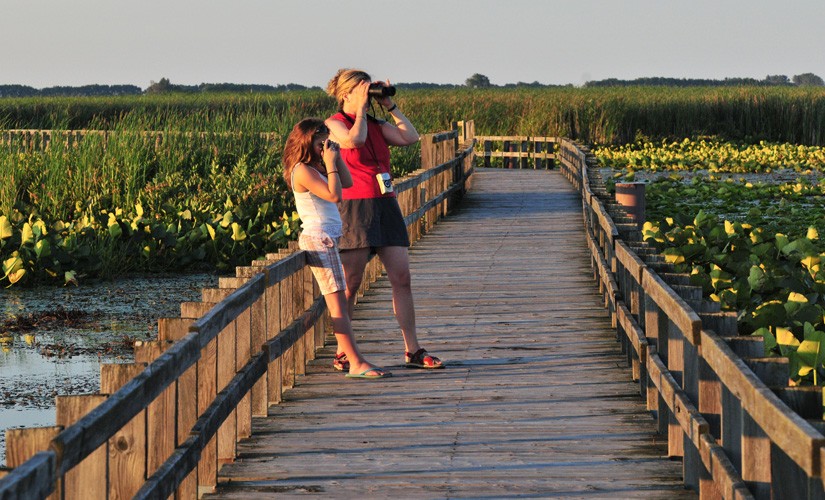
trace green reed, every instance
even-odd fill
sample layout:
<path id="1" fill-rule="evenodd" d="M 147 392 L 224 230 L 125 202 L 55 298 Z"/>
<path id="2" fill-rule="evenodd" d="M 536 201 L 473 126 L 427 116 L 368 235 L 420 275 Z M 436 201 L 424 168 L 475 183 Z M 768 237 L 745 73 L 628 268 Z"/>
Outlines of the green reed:
<path id="1" fill-rule="evenodd" d="M 50 150 L 21 153 L 13 147 L 0 149 L 0 171 L 8 181 L 0 187 L 0 208 L 5 214 L 16 204 L 33 207 L 52 218 L 71 219 L 78 203 L 83 206 L 131 206 L 140 199 L 148 186 L 165 185 L 177 178 L 207 178 L 213 172 L 229 173 L 238 163 L 260 175 L 277 174 L 283 140 L 294 123 L 307 116 L 325 117 L 335 111 L 335 103 L 320 90 L 269 94 L 180 94 L 92 98 L 0 99 L 0 123 L 10 128 L 84 129 L 108 131 L 106 136 L 90 134 L 75 147 L 66 148 L 54 141 Z M 566 136 L 593 143 L 627 143 L 639 138 L 679 138 L 710 135 L 743 141 L 763 140 L 816 145 L 825 144 L 825 88 L 748 87 L 680 88 L 652 87 L 606 88 L 566 88 L 514 89 L 509 88 L 400 91 L 396 100 L 421 133 L 446 130 L 457 120 L 473 119 L 479 135 L 533 135 Z M 399 173 L 415 169 L 418 158 L 414 148 L 393 149 L 393 160 Z"/>

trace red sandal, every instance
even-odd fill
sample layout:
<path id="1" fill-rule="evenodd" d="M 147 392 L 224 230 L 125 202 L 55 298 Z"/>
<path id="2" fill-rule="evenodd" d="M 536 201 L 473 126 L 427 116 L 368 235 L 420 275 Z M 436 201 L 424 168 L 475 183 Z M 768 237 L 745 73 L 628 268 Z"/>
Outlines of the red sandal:
<path id="1" fill-rule="evenodd" d="M 444 367 L 440 359 L 427 353 L 425 349 L 422 348 L 415 352 L 416 353 L 405 352 L 405 366 L 408 368 L 436 369 Z"/>
<path id="2" fill-rule="evenodd" d="M 340 353 L 335 355 L 333 361 L 333 368 L 338 371 L 343 371 L 348 372 L 350 368 L 350 363 L 345 352 Z"/>

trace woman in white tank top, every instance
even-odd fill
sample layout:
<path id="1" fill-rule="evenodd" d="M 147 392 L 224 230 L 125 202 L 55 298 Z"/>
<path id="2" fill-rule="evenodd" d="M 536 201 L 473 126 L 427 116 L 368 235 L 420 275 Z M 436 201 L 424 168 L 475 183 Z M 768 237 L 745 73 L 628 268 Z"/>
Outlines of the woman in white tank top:
<path id="1" fill-rule="evenodd" d="M 337 205 L 341 198 L 342 188 L 352 185 L 351 173 L 341 158 L 338 145 L 329 140 L 329 130 L 321 119 L 307 118 L 296 124 L 286 140 L 283 156 L 285 180 L 295 196 L 296 209 L 303 223 L 298 247 L 307 252 L 307 260 L 323 294 L 330 314 L 337 343 L 337 350 L 333 365 L 337 370 L 347 371 L 347 377 L 354 378 L 375 379 L 388 377 L 392 374 L 368 362 L 360 352 L 355 341 L 349 316 L 345 292 L 346 284 L 337 244 L 341 234 L 341 220 Z"/>

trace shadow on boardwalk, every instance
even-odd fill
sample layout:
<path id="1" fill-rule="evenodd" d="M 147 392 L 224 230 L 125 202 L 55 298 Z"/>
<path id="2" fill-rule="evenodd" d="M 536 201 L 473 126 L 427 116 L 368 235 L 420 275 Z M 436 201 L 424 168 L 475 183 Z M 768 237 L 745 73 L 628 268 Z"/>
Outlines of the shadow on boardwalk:
<path id="1" fill-rule="evenodd" d="M 270 418 L 254 421 L 254 437 L 239 445 L 240 459 L 221 468 L 222 483 L 210 498 L 248 498 L 316 494 L 324 497 L 361 498 L 533 497 L 690 498 L 696 496 L 681 486 L 681 462 L 666 459 L 665 438 L 659 438 L 622 358 L 606 313 L 592 279 L 581 220 L 581 201 L 563 177 L 556 172 L 480 170 L 462 208 L 438 225 L 410 251 L 419 333 L 423 345 L 446 361 L 447 369 L 429 372 L 403 369 L 403 341 L 392 314 L 390 286 L 382 278 L 358 304 L 354 325 L 362 348 L 371 360 L 394 371 L 393 378 L 377 381 L 349 380 L 331 369 L 332 348 L 328 347 L 278 406 L 270 407 Z"/>

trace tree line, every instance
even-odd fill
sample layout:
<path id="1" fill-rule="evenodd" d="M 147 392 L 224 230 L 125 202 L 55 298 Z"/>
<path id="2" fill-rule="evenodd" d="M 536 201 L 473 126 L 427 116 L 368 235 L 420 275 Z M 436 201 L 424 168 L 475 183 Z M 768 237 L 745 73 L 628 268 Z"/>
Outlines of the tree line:
<path id="1" fill-rule="evenodd" d="M 762 80 L 751 78 L 726 78 L 721 80 L 707 79 L 670 78 L 660 77 L 639 78 L 631 80 L 621 80 L 613 78 L 595 81 L 588 81 L 583 85 L 586 87 L 631 86 L 675 86 L 680 87 L 703 86 L 741 86 L 745 85 L 764 86 L 824 86 L 825 82 L 822 78 L 812 73 L 805 73 L 791 77 L 784 75 L 768 75 Z"/>
<path id="2" fill-rule="evenodd" d="M 19 98 L 32 97 L 69 97 L 137 95 L 173 92 L 194 93 L 223 92 L 244 92 L 251 93 L 280 92 L 313 89 L 319 89 L 319 87 L 308 87 L 298 84 L 275 85 L 255 84 L 211 83 L 202 83 L 198 85 L 186 85 L 172 84 L 166 77 L 157 82 L 151 81 L 149 86 L 145 89 L 135 85 L 102 85 L 98 84 L 78 86 L 56 86 L 39 89 L 29 86 L 16 84 L 0 85 L 0 97 L 15 97 Z"/>
<path id="3" fill-rule="evenodd" d="M 768 75 L 762 80 L 751 78 L 700 79 L 656 77 L 639 78 L 631 80 L 624 80 L 613 78 L 585 82 L 584 87 L 637 86 L 669 86 L 680 87 L 703 86 L 743 86 L 747 85 L 764 86 L 824 86 L 825 82 L 822 78 L 812 73 L 806 73 L 790 77 L 783 75 Z M 465 80 L 465 86 L 472 88 L 483 88 L 500 87 L 491 83 L 488 77 L 482 74 L 477 73 Z M 538 82 L 529 83 L 519 82 L 515 84 L 507 84 L 501 87 L 525 86 L 530 87 L 546 87 L 554 85 L 545 85 Z"/>
<path id="4" fill-rule="evenodd" d="M 39 89 L 30 86 L 14 84 L 0 85 L 0 97 L 45 97 L 110 96 L 151 94 L 175 92 L 192 93 L 232 92 L 258 93 L 309 90 L 321 90 L 318 86 L 309 87 L 293 83 L 280 85 L 220 83 L 202 83 L 198 85 L 184 85 L 171 83 L 168 78 L 161 78 L 158 82 L 152 81 L 145 90 L 135 85 L 102 85 L 98 84 L 78 86 L 56 86 Z M 583 87 L 640 86 L 669 86 L 680 87 L 703 86 L 825 86 L 825 80 L 811 72 L 790 77 L 783 75 L 768 75 L 762 80 L 751 78 L 701 79 L 685 78 L 649 77 L 626 80 L 611 78 L 586 82 Z M 573 84 L 561 85 L 543 84 L 537 81 L 531 83 L 523 82 L 494 85 L 486 75 L 476 73 L 465 80 L 464 84 L 443 84 L 422 82 L 396 83 L 396 87 L 406 89 L 497 88 L 514 88 L 525 87 L 534 88 L 567 86 L 572 88 Z"/>
<path id="5" fill-rule="evenodd" d="M 70 97 L 81 96 L 103 96 L 136 95 L 140 94 L 144 91 L 139 87 L 134 85 L 100 85 L 96 84 L 92 85 L 74 86 L 57 86 L 38 89 L 30 86 L 13 84 L 11 85 L 0 85 L 0 97 L 41 97 L 64 96 Z"/>

